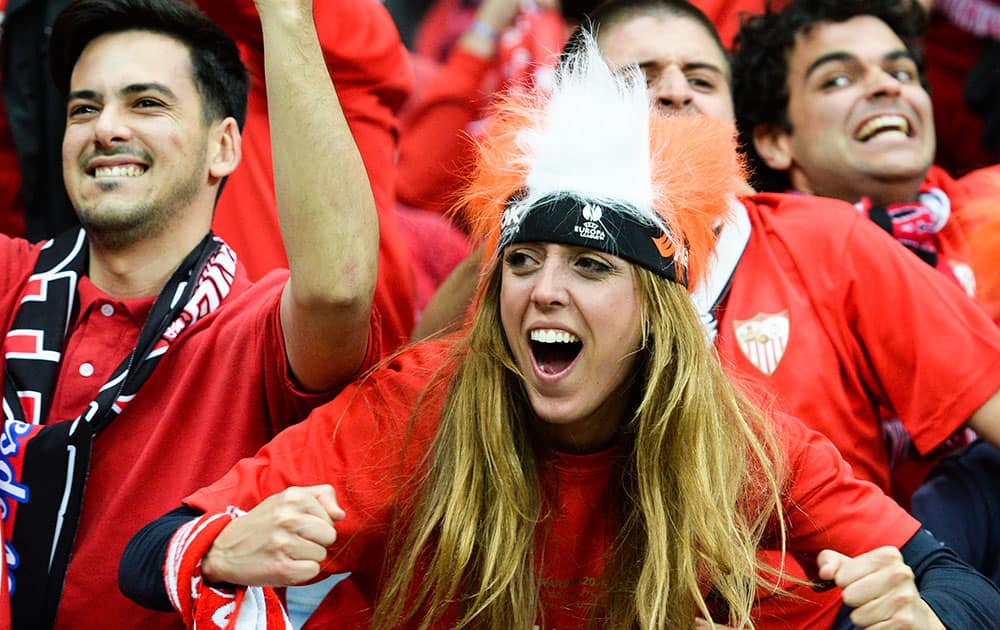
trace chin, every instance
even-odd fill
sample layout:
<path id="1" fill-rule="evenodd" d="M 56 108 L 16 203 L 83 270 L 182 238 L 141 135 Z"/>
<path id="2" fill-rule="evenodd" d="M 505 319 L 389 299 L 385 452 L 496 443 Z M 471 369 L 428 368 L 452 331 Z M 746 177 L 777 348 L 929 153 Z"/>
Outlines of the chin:
<path id="1" fill-rule="evenodd" d="M 532 410 L 535 416 L 539 421 L 549 425 L 558 426 L 568 425 L 573 423 L 584 417 L 583 413 L 576 409 L 568 408 L 568 406 L 563 404 L 532 400 L 531 403 Z"/>
<path id="2" fill-rule="evenodd" d="M 536 405 L 532 404 L 532 410 L 536 418 L 541 422 L 553 425 L 559 425 L 571 423 L 573 421 L 572 417 L 563 411 L 555 409 L 551 406 L 547 405 Z"/>

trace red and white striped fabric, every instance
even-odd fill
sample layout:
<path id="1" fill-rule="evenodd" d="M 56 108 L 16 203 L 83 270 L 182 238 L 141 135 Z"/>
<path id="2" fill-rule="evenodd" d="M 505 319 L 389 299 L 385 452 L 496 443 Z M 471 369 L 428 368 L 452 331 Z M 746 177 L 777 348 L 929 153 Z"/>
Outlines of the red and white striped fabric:
<path id="1" fill-rule="evenodd" d="M 173 536 L 168 547 L 164 571 L 166 590 L 171 603 L 181 614 L 187 627 L 196 630 L 291 630 L 292 626 L 274 589 L 257 587 L 234 587 L 222 588 L 206 584 L 202 579 L 200 568 L 202 558 L 224 527 L 244 512 L 230 505 L 225 512 L 205 515 L 184 525 Z"/>

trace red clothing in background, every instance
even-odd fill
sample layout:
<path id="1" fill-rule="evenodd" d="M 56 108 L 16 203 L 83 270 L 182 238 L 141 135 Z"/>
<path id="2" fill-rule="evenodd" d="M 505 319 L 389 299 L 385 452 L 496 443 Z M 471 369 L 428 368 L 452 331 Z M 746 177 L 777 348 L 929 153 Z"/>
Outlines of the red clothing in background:
<path id="1" fill-rule="evenodd" d="M 976 277 L 976 297 L 999 326 L 1000 324 L 1000 164 L 972 172 L 956 182 L 957 187 L 968 193 L 958 218 L 964 224 L 967 237 L 967 257 Z"/>
<path id="2" fill-rule="evenodd" d="M 445 64 L 439 66 L 425 58 L 414 61 L 426 82 L 415 94 L 416 98 L 408 107 L 403 120 L 398 177 L 398 201 L 410 206 L 443 212 L 450 210 L 458 199 L 464 182 L 468 179 L 474 159 L 474 145 L 470 133 L 479 133 L 483 124 L 481 120 L 493 90 L 482 87 L 495 82 L 495 75 L 491 74 L 491 61 L 456 47 Z"/>
<path id="3" fill-rule="evenodd" d="M 441 215 L 432 211 L 409 208 L 400 204 L 397 209 L 401 232 L 412 254 L 415 285 L 415 308 L 418 318 L 438 288 L 453 270 L 471 251 L 470 241 L 467 235 L 448 221 Z"/>
<path id="4" fill-rule="evenodd" d="M 714 24 L 724 45 L 728 48 L 732 46 L 734 37 L 739 29 L 740 21 L 744 14 L 763 14 L 765 9 L 765 0 L 692 0 L 692 4 L 698 7 Z M 775 9 L 780 9 L 788 0 L 777 0 L 771 3 Z"/>
<path id="5" fill-rule="evenodd" d="M 414 321 L 414 284 L 408 251 L 400 236 L 395 214 L 394 165 L 397 131 L 395 114 L 411 89 L 412 77 L 407 54 L 389 14 L 377 0 L 352 0 L 348 2 L 322 0 L 315 3 L 314 14 L 321 45 L 345 115 L 365 163 L 379 213 L 380 241 L 379 274 L 374 303 L 382 318 L 382 350 L 390 352 L 408 340 Z M 226 183 L 217 208 L 212 228 L 234 248 L 252 280 L 277 267 L 287 267 L 274 198 L 271 153 L 264 77 L 262 33 L 253 0 L 215 0 L 200 3 L 202 9 L 237 41 L 252 78 L 247 120 L 243 136 L 243 157 L 241 165 Z"/>
<path id="6" fill-rule="evenodd" d="M 967 76 L 978 60 L 983 50 L 984 39 L 959 27 L 939 12 L 934 11 L 923 42 L 927 59 L 926 76 L 934 106 L 934 122 L 938 141 L 935 161 L 950 172 L 960 175 L 996 162 L 1000 157 L 986 148 L 982 142 L 984 123 L 983 117 L 968 106 L 965 96 Z M 981 2 L 985 5 L 993 5 L 995 11 L 1000 11 L 1000 4 Z"/>
<path id="7" fill-rule="evenodd" d="M 399 500 L 412 498 L 407 489 L 436 431 L 447 378 L 419 405 L 420 396 L 448 353 L 445 343 L 430 342 L 406 352 L 360 383 L 349 387 L 331 403 L 315 410 L 306 421 L 285 431 L 253 457 L 242 461 L 218 482 L 184 500 L 188 505 L 209 512 L 222 512 L 229 504 L 250 510 L 263 499 L 288 487 L 332 483 L 347 519 L 337 523 L 338 539 L 324 568 L 325 573 L 351 572 L 351 578 L 331 590 L 306 627 L 369 627 L 372 606 L 382 581 Z M 614 448 L 585 456 L 554 452 L 540 470 L 543 485 L 558 489 L 545 528 L 553 534 L 540 539 L 538 578 L 545 630 L 585 629 L 602 582 L 605 560 L 617 530 L 614 513 L 622 453 Z M 902 546 L 920 525 L 873 486 L 855 479 L 828 440 L 789 417 L 774 418 L 792 470 L 786 502 L 789 550 L 814 572 L 816 553 L 830 547 L 853 556 L 883 545 Z M 764 599 L 755 613 L 759 628 L 786 628 L 787 619 L 815 621 L 817 625 L 796 627 L 829 627 L 841 604 L 838 589 L 823 593 L 820 604 L 775 597 Z"/>
<path id="8" fill-rule="evenodd" d="M 21 236 L 24 232 L 24 214 L 23 203 L 20 196 L 21 183 L 20 170 L 3 99 L 0 97 L 0 233 L 10 236 Z M 7 0 L 0 0 L 0 38 L 3 38 L 4 13 L 6 8 Z M 0 63 L 0 82 L 3 82 L 2 69 L 2 63 Z"/>
<path id="9" fill-rule="evenodd" d="M 413 207 L 445 212 L 454 206 L 474 164 L 474 143 L 470 140 L 483 133 L 490 104 L 495 96 L 510 88 L 547 90 L 555 61 L 568 35 L 568 27 L 557 10 L 524 10 L 499 38 L 496 55 L 491 59 L 482 58 L 454 44 L 472 22 L 476 8 L 460 6 L 458 0 L 442 0 L 434 5 L 423 21 L 416 42 L 414 56 L 419 83 L 403 117 L 397 190 L 400 202 Z"/>

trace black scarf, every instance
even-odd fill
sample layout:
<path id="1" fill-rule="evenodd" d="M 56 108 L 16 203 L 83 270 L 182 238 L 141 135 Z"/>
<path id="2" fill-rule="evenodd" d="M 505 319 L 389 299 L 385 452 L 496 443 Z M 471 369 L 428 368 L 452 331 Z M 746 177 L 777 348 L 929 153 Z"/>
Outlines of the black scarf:
<path id="1" fill-rule="evenodd" d="M 6 538 L 4 550 L 10 572 L 12 619 L 14 628 L 40 628 L 53 626 L 79 520 L 94 436 L 116 418 L 137 393 L 180 333 L 200 317 L 216 309 L 229 292 L 235 271 L 235 257 L 230 248 L 209 233 L 180 264 L 156 298 L 135 347 L 100 390 L 83 415 L 74 419 L 47 418 L 58 374 L 66 333 L 78 304 L 77 283 L 88 267 L 88 245 L 83 229 L 63 233 L 45 245 L 21 297 L 14 321 L 4 341 L 4 433 L 0 438 L 0 500 Z"/>

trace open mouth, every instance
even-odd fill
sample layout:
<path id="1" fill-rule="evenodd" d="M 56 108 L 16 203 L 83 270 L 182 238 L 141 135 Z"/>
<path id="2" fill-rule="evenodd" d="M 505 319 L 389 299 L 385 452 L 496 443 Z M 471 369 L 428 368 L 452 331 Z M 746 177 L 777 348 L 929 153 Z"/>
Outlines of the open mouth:
<path id="1" fill-rule="evenodd" d="M 864 123 L 856 132 L 854 138 L 859 141 L 864 142 L 876 137 L 887 137 L 891 136 L 900 137 L 910 137 L 912 134 L 912 129 L 908 120 L 904 116 L 892 114 L 894 115 L 882 115 L 871 119 Z"/>
<path id="2" fill-rule="evenodd" d="M 530 331 L 529 335 L 531 352 L 536 365 L 543 374 L 552 375 L 560 374 L 569 368 L 582 351 L 582 342 L 574 335 L 566 331 L 555 329 L 537 329 Z"/>

